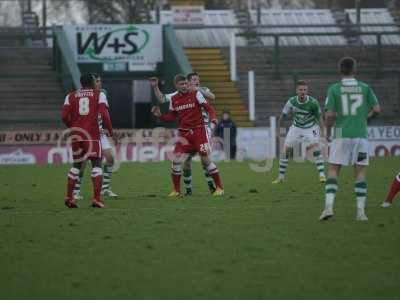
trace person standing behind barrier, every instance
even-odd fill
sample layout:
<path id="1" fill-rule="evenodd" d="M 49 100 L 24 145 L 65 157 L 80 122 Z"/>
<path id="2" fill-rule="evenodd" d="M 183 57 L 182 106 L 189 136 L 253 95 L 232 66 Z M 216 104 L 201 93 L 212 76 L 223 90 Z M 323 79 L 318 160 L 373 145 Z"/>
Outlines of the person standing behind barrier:
<path id="1" fill-rule="evenodd" d="M 236 125 L 232 119 L 231 120 L 230 112 L 226 110 L 222 113 L 222 117 L 220 121 L 217 126 L 216 130 L 215 135 L 221 138 L 225 143 L 225 134 L 228 133 L 229 135 L 229 158 L 231 159 L 235 159 L 236 157 L 237 145 L 236 146 L 237 129 Z M 225 151 L 227 150 L 226 148 Z"/>

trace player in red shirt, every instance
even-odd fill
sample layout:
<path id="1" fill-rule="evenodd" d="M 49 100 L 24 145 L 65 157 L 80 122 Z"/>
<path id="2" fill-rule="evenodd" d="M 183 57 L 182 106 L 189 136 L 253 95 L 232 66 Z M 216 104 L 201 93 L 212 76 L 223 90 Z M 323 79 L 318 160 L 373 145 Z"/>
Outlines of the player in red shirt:
<path id="1" fill-rule="evenodd" d="M 169 113 L 162 115 L 158 107 L 153 107 L 152 111 L 154 115 L 163 121 L 171 122 L 177 120 L 178 124 L 179 139 L 175 145 L 173 162 L 172 163 L 172 179 L 174 187 L 174 191 L 170 193 L 170 197 L 177 197 L 181 196 L 181 183 L 182 163 L 188 155 L 199 153 L 203 165 L 208 171 L 213 178 L 217 188 L 213 194 L 215 196 L 222 196 L 224 192 L 218 169 L 215 164 L 210 159 L 209 155 L 211 150 L 205 122 L 202 113 L 203 108 L 209 115 L 211 122 L 216 123 L 217 119 L 214 109 L 209 105 L 203 95 L 199 91 L 189 89 L 187 80 L 184 75 L 179 74 L 175 76 L 174 81 L 177 94 L 171 97 Z"/>
<path id="2" fill-rule="evenodd" d="M 386 208 L 390 207 L 392 204 L 395 197 L 400 191 L 400 174 L 399 172 L 392 182 L 389 192 L 385 200 L 382 204 L 381 207 Z"/>
<path id="3" fill-rule="evenodd" d="M 62 122 L 70 129 L 71 144 L 73 155 L 73 165 L 68 174 L 67 193 L 65 201 L 65 205 L 70 208 L 77 208 L 78 206 L 73 196 L 73 189 L 79 177 L 80 170 L 82 169 L 82 165 L 86 160 L 90 160 L 92 164 L 92 178 L 94 189 L 94 195 L 92 203 L 92 207 L 103 208 L 104 206 L 100 196 L 102 181 L 101 159 L 102 157 L 100 141 L 100 132 L 98 122 L 98 115 L 101 115 L 104 126 L 112 137 L 112 127 L 107 107 L 107 100 L 105 95 L 99 90 L 95 88 L 95 78 L 90 74 L 83 74 L 80 79 L 82 88 L 67 94 L 62 110 Z"/>
<path id="4" fill-rule="evenodd" d="M 186 77 L 188 81 L 189 89 L 197 90 L 201 92 L 202 94 L 210 103 L 215 100 L 215 95 L 206 87 L 201 87 L 199 74 L 194 72 L 195 73 L 189 73 Z M 192 161 L 193 155 L 188 155 L 183 165 L 182 171 L 183 175 L 183 179 L 185 190 L 185 196 L 192 196 Z M 162 103 L 170 102 L 172 96 L 174 96 L 177 92 L 166 94 L 162 93 L 158 86 L 159 81 L 157 77 L 149 78 L 150 83 L 159 102 Z M 204 174 L 206 178 L 209 190 L 212 195 L 215 191 L 215 184 L 213 179 L 208 172 L 207 169 L 204 169 Z M 212 135 L 214 123 L 210 123 L 208 114 L 203 109 L 203 117 L 204 121 L 207 126 L 207 130 L 210 138 Z"/>

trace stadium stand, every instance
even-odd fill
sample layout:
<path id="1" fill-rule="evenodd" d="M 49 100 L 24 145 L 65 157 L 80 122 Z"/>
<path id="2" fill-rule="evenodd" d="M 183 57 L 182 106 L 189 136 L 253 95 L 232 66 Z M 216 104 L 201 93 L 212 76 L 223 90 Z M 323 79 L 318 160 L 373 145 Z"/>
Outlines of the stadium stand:
<path id="1" fill-rule="evenodd" d="M 360 62 L 359 67 L 358 78 L 367 82 L 372 86 L 381 102 L 384 114 L 376 121 L 380 124 L 396 124 L 400 110 L 400 72 L 396 71 L 400 69 L 400 56 L 396 47 L 384 47 L 383 55 L 389 68 L 383 68 L 380 79 L 372 71 L 376 66 L 376 49 L 361 47 L 322 47 L 302 48 L 303 52 L 288 46 L 281 49 L 281 76 L 275 79 L 272 52 L 268 47 L 251 47 L 239 47 L 237 51 L 238 71 L 239 80 L 237 85 L 245 102 L 248 98 L 248 81 L 247 74 L 248 70 L 254 70 L 256 81 L 256 126 L 266 126 L 270 116 L 278 116 L 287 98 L 294 94 L 294 82 L 296 78 L 309 81 L 311 93 L 317 97 L 323 104 L 328 86 L 339 79 L 336 70 L 337 62 L 343 55 L 350 55 L 354 57 Z M 224 57 L 229 58 L 229 49 L 223 49 Z"/>
<path id="2" fill-rule="evenodd" d="M 316 27 L 310 28 L 303 27 L 300 25 L 316 25 L 323 24 L 336 25 L 336 22 L 330 10 L 324 9 L 302 10 L 267 10 L 263 9 L 261 12 L 261 25 L 295 25 L 298 27 L 278 28 L 262 28 L 257 31 L 260 33 L 293 33 L 316 32 L 321 32 L 321 29 Z M 341 30 L 339 27 L 327 27 L 322 28 L 324 32 L 333 32 L 339 34 L 336 36 L 297 36 L 283 37 L 279 40 L 282 46 L 302 46 L 325 45 L 346 45 L 346 40 L 341 34 L 340 36 Z M 274 39 L 271 37 L 262 37 L 263 45 L 270 46 L 274 45 Z M 256 22 L 257 18 L 257 13 L 254 9 L 251 14 L 253 22 Z"/>
<path id="3" fill-rule="evenodd" d="M 280 66 L 281 78 L 274 79 L 275 62 L 273 38 L 264 36 L 256 39 L 262 43 L 251 43 L 243 37 L 236 37 L 239 80 L 236 84 L 230 81 L 228 68 L 229 56 L 229 40 L 231 33 L 244 33 L 244 29 L 234 28 L 176 29 L 177 44 L 181 43 L 194 71 L 200 72 L 204 85 L 210 86 L 217 96 L 216 106 L 219 113 L 225 108 L 230 109 L 239 126 L 251 126 L 246 108 L 247 94 L 247 70 L 254 70 L 256 74 L 256 117 L 260 120 L 272 115 L 276 115 L 281 109 L 282 99 L 286 99 L 293 90 L 293 72 L 308 71 L 301 77 L 311 82 L 316 96 L 323 100 L 327 85 L 336 80 L 334 73 L 338 59 L 343 55 L 350 54 L 358 59 L 361 78 L 366 78 L 376 90 L 379 97 L 384 100 L 384 116 L 381 121 L 389 124 L 399 111 L 399 79 L 400 55 L 398 48 L 400 36 L 383 36 L 381 54 L 377 60 L 377 48 L 373 47 L 376 43 L 375 36 L 361 36 L 363 47 L 349 47 L 347 39 L 339 26 L 335 26 L 337 21 L 331 11 L 326 9 L 314 10 L 261 10 L 261 25 L 290 25 L 294 27 L 268 28 L 259 28 L 258 33 L 293 33 L 299 36 L 280 37 Z M 0 69 L 4 75 L 0 75 L 0 125 L 4 128 L 8 126 L 35 127 L 41 126 L 47 128 L 61 126 L 59 119 L 59 110 L 64 93 L 59 74 L 51 68 L 52 55 L 51 49 L 41 48 L 12 48 L 2 47 L 0 51 Z M 362 23 L 393 23 L 393 27 L 376 26 L 361 30 L 386 31 L 399 31 L 389 9 L 362 9 Z M 244 24 L 237 19 L 234 10 L 205 10 L 205 25 L 216 26 Z M 172 22 L 172 11 L 161 11 L 161 24 L 168 24 Z M 300 36 L 305 32 L 321 32 L 321 31 L 337 33 L 331 36 Z M 346 10 L 351 22 L 355 22 L 355 10 Z M 329 24 L 333 27 L 301 27 L 305 24 L 314 25 Z M 251 20 L 253 24 L 257 23 L 256 11 L 251 11 Z M 378 80 L 371 70 L 383 71 Z M 265 125 L 265 121 L 257 121 L 255 125 Z M 152 20 L 156 15 L 152 12 Z M 367 69 L 368 75 L 363 74 Z"/>
<path id="4" fill-rule="evenodd" d="M 239 29 L 223 28 L 213 29 L 176 29 L 175 32 L 178 40 L 185 49 L 185 51 L 193 70 L 199 73 L 202 79 L 202 84 L 209 87 L 216 95 L 217 99 L 213 104 L 220 115 L 224 109 L 230 110 L 233 118 L 239 126 L 246 127 L 253 126 L 248 117 L 248 112 L 240 98 L 240 94 L 234 83 L 230 81 L 229 74 L 229 67 L 221 54 L 219 48 L 228 46 L 230 41 L 230 36 L 232 32 L 238 33 Z M 238 25 L 234 12 L 230 10 L 214 10 L 205 12 L 205 25 Z M 172 22 L 172 15 L 170 11 L 161 11 L 161 24 L 169 24 Z M 239 37 L 236 40 L 239 45 L 246 45 L 246 40 Z"/>
<path id="5" fill-rule="evenodd" d="M 373 26 L 365 28 L 361 27 L 361 32 L 382 32 L 384 31 L 399 32 L 400 28 L 396 25 L 394 20 L 389 10 L 385 8 L 381 9 L 365 9 L 361 10 L 361 24 L 366 23 L 370 24 L 374 24 L 393 23 L 393 26 L 384 26 L 386 27 L 378 26 Z M 382 35 L 382 44 L 387 45 L 400 45 L 400 35 Z M 376 36 L 370 35 L 360 36 L 364 45 L 374 45 L 377 43 Z M 352 23 L 356 24 L 356 9 L 347 9 L 346 11 L 348 14 Z"/>
<path id="6" fill-rule="evenodd" d="M 400 26 L 400 0 L 393 0 L 389 2 L 388 7 L 389 10 L 392 16 L 395 23 L 399 26 Z"/>
<path id="7" fill-rule="evenodd" d="M 230 35 L 232 32 L 239 33 L 240 29 L 224 28 L 215 28 L 211 29 L 176 29 L 176 33 L 179 40 L 185 48 L 191 48 L 198 47 L 202 48 L 207 47 L 225 47 L 229 46 Z M 238 25 L 238 23 L 234 13 L 232 10 L 205 10 L 204 25 Z M 161 11 L 161 24 L 168 24 L 172 23 L 172 11 Z M 237 43 L 240 45 L 246 45 L 246 41 L 242 38 L 238 38 Z"/>
<path id="8" fill-rule="evenodd" d="M 257 35 L 257 29 L 254 27 L 250 27 L 255 25 L 256 21 L 251 17 L 251 11 L 241 8 L 239 8 L 234 11 L 235 12 L 235 16 L 239 25 L 241 26 L 245 26 L 249 27 L 243 30 L 247 35 L 246 36 L 247 44 L 250 45 L 263 45 L 261 37 Z"/>
<path id="9" fill-rule="evenodd" d="M 345 55 L 351 55 L 357 58 L 361 72 L 367 72 L 359 76 L 372 84 L 380 98 L 384 101 L 383 109 L 385 115 L 378 121 L 385 124 L 391 124 L 399 111 L 399 76 L 397 71 L 400 66 L 400 56 L 396 47 L 398 36 L 386 36 L 381 39 L 384 46 L 381 50 L 381 56 L 377 56 L 378 51 L 377 47 L 367 47 L 376 45 L 376 36 L 370 36 L 354 37 L 351 33 L 338 26 L 337 16 L 331 10 L 325 9 L 301 10 L 261 10 L 261 25 L 289 25 L 289 27 L 271 28 L 258 28 L 258 33 L 269 33 L 274 34 L 287 33 L 300 34 L 296 36 L 280 36 L 279 41 L 280 49 L 279 53 L 280 61 L 279 66 L 282 76 L 278 79 L 274 79 L 275 62 L 273 37 L 262 36 L 258 38 L 265 47 L 260 47 L 260 43 L 247 43 L 243 37 L 237 37 L 238 57 L 237 56 L 239 79 L 236 85 L 239 89 L 245 105 L 248 97 L 247 74 L 248 70 L 254 70 L 256 74 L 256 125 L 265 125 L 269 116 L 278 114 L 282 107 L 282 99 L 286 99 L 293 91 L 295 75 L 289 74 L 297 72 L 313 86 L 313 93 L 321 100 L 325 98 L 326 88 L 339 77 L 335 73 L 338 59 Z M 225 61 L 229 61 L 229 52 L 226 48 L 229 44 L 229 36 L 231 32 L 240 33 L 239 29 L 228 29 L 212 29 L 194 30 L 176 29 L 178 38 L 185 48 L 190 62 L 195 71 L 199 71 L 203 78 L 204 70 L 195 65 L 191 56 L 196 50 L 192 48 L 205 48 L 209 47 L 220 48 L 225 57 Z M 393 23 L 393 27 L 376 26 L 362 29 L 362 32 L 371 31 L 381 32 L 398 30 L 388 9 L 362 9 L 362 23 Z M 240 23 L 232 11 L 206 11 L 205 25 L 224 25 L 244 24 L 245 15 Z M 355 16 L 353 10 L 342 10 L 347 16 L 346 22 L 355 23 Z M 337 33 L 337 35 L 329 35 L 301 36 L 301 33 L 312 33 L 315 32 Z M 162 16 L 162 23 L 168 23 L 172 20 L 170 12 L 163 11 Z M 206 70 L 206 78 L 213 73 L 220 74 L 222 69 L 212 69 Z M 254 9 L 250 15 L 252 24 L 257 24 L 257 13 Z M 375 72 L 392 72 L 386 81 L 384 73 L 379 74 L 384 77 L 378 79 Z M 225 77 L 228 77 L 227 69 L 221 65 Z M 244 109 L 241 113 L 243 117 L 248 112 Z M 315 27 L 301 27 L 305 25 L 318 25 Z M 203 61 L 209 61 L 206 54 Z M 305 70 L 308 75 L 301 74 Z M 217 81 L 212 79 L 211 84 Z M 332 25 L 326 28 L 326 24 Z"/>
<path id="10" fill-rule="evenodd" d="M 194 71 L 198 72 L 201 77 L 202 85 L 209 87 L 216 96 L 216 101 L 212 102 L 219 116 L 225 109 L 229 109 L 232 117 L 239 127 L 249 127 L 254 125 L 249 120 L 249 115 L 240 96 L 239 91 L 235 85 L 230 79 L 229 73 L 229 69 L 225 62 L 220 50 L 216 48 L 187 48 L 185 51 Z"/>
<path id="11" fill-rule="evenodd" d="M 0 126 L 5 129 L 28 128 L 48 128 L 61 127 L 60 118 L 60 106 L 64 97 L 63 88 L 57 74 L 52 68 L 51 62 L 52 58 L 52 50 L 49 48 L 16 48 L 0 47 Z"/>

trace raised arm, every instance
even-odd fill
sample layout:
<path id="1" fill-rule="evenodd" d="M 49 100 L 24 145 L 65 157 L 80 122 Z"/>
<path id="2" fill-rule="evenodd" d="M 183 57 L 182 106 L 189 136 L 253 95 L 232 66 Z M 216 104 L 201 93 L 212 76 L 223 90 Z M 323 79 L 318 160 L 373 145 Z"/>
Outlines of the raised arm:
<path id="1" fill-rule="evenodd" d="M 157 77 L 148 78 L 150 83 L 153 88 L 155 95 L 160 103 L 165 103 L 166 101 L 166 97 L 161 91 L 159 88 L 158 83 L 159 85 L 159 80 Z"/>

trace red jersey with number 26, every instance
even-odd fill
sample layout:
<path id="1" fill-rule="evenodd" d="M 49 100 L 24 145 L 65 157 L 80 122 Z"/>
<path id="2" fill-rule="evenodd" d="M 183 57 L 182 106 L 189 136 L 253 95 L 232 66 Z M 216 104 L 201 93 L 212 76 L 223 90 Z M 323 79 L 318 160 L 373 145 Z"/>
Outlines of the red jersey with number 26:
<path id="1" fill-rule="evenodd" d="M 170 116 L 175 115 L 178 121 L 179 129 L 190 129 L 199 127 L 203 127 L 205 125 L 204 120 L 202 113 L 202 107 L 208 112 L 212 121 L 216 121 L 216 115 L 214 110 L 207 102 L 203 95 L 198 91 L 190 91 L 186 93 L 177 93 L 171 97 L 170 106 L 170 112 L 168 113 Z"/>
<path id="2" fill-rule="evenodd" d="M 105 94 L 99 90 L 93 89 L 80 89 L 70 93 L 66 96 L 63 108 L 62 117 L 64 123 L 70 128 L 76 128 L 72 130 L 72 135 L 78 137 L 82 140 L 91 140 L 95 141 L 100 139 L 100 133 L 98 119 L 99 114 L 101 114 L 106 128 L 112 135 L 112 129 L 107 107 L 108 107 L 108 102 Z"/>

